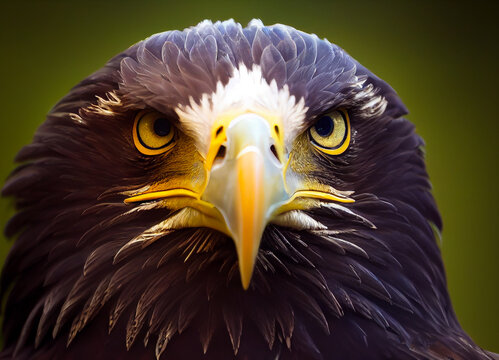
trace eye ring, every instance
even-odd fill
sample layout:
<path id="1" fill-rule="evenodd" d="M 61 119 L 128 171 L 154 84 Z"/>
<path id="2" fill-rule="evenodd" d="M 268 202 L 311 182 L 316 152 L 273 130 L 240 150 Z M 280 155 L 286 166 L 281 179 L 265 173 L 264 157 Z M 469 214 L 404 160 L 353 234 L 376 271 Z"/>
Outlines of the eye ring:
<path id="1" fill-rule="evenodd" d="M 169 119 L 162 114 L 154 111 L 142 110 L 135 117 L 133 128 L 133 140 L 136 147 L 143 155 L 158 155 L 164 153 L 170 149 L 175 145 L 175 130 Z"/>
<path id="2" fill-rule="evenodd" d="M 320 117 L 309 130 L 310 141 L 313 146 L 320 151 L 329 155 L 338 155 L 343 153 L 348 147 L 350 143 L 351 137 L 350 120 L 348 114 L 345 110 L 339 109 L 341 110 L 335 110 Z"/>

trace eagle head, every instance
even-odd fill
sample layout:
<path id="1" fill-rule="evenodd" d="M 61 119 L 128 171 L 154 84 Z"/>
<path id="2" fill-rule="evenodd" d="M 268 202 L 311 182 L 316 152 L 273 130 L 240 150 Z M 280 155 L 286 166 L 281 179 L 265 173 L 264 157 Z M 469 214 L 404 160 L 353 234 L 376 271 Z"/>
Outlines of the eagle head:
<path id="1" fill-rule="evenodd" d="M 151 36 L 111 59 L 105 66 L 78 84 L 52 109 L 30 143 L 16 156 L 20 164 L 6 183 L 2 194 L 14 197 L 17 211 L 6 227 L 7 236 L 17 236 L 2 273 L 2 288 L 8 292 L 4 324 L 5 358 L 26 359 L 228 359 L 442 359 L 478 359 L 487 357 L 460 328 L 450 304 L 440 252 L 434 237 L 442 226 L 425 168 L 421 138 L 415 134 L 413 125 L 402 117 L 408 112 L 394 90 L 334 44 L 284 25 L 265 26 L 255 19 L 245 28 L 231 20 L 213 23 L 208 20 L 183 31 L 169 31 Z"/>

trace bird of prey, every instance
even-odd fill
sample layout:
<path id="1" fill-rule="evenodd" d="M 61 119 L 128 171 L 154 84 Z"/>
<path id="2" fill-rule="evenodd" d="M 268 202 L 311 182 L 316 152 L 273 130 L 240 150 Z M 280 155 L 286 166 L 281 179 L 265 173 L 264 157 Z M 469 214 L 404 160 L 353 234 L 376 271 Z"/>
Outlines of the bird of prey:
<path id="1" fill-rule="evenodd" d="M 162 359 L 326 359 L 491 359 L 494 355 L 479 348 L 459 325 L 449 299 L 441 256 L 436 240 L 441 225 L 424 162 L 421 138 L 415 134 L 413 125 L 403 117 L 408 111 L 393 89 L 333 43 L 284 25 L 265 26 L 255 19 L 245 28 L 231 20 L 223 22 L 204 21 L 186 30 L 158 33 L 130 47 L 77 85 L 52 109 L 30 143 L 15 158 L 20 164 L 5 184 L 3 195 L 13 197 L 17 212 L 5 227 L 6 235 L 16 238 L 2 272 L 2 292 L 5 299 L 3 359 Z"/>

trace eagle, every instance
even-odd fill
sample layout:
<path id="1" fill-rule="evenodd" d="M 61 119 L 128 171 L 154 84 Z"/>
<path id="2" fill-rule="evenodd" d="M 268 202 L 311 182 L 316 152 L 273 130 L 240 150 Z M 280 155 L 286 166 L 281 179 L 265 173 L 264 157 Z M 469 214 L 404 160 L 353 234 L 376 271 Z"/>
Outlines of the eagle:
<path id="1" fill-rule="evenodd" d="M 306 360 L 383 359 L 492 359 L 497 356 L 478 347 L 459 325 L 450 300 L 440 251 L 436 240 L 442 226 L 425 167 L 423 141 L 406 118 L 407 109 L 393 89 L 336 45 L 283 24 L 268 26 L 254 19 L 246 28 L 232 20 L 214 23 L 206 20 L 189 29 L 158 33 L 130 47 L 77 85 L 54 106 L 32 140 L 15 158 L 19 164 L 3 186 L 3 195 L 12 197 L 16 212 L 4 228 L 7 237 L 16 237 L 1 274 L 1 295 L 5 302 L 3 326 L 4 344 L 0 359 L 133 359 L 150 360 L 203 359 L 302 359 Z"/>

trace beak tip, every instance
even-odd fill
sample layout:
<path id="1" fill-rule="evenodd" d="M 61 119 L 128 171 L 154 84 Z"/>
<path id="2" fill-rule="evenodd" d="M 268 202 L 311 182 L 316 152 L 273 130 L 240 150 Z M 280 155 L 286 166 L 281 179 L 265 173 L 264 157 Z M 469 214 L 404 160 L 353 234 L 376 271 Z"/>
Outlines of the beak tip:
<path id="1" fill-rule="evenodd" d="M 252 259 L 248 261 L 250 259 L 246 259 L 239 257 L 239 269 L 241 281 L 242 286 L 244 290 L 248 290 L 251 283 L 254 268 L 256 260 L 257 259 Z"/>
<path id="2" fill-rule="evenodd" d="M 248 290 L 250 282 L 251 281 L 243 281 L 242 284 L 243 288 L 245 291 Z"/>
<path id="3" fill-rule="evenodd" d="M 242 286 L 244 290 L 248 290 L 251 282 L 252 275 L 250 274 L 244 274 L 242 271 L 241 273 L 241 280 Z"/>

